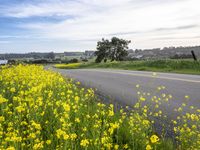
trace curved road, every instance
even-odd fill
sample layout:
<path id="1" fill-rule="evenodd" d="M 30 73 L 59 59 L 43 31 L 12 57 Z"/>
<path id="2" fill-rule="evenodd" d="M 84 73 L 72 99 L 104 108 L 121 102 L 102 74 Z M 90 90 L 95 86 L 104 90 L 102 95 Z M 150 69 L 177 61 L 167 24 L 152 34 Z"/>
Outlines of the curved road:
<path id="1" fill-rule="evenodd" d="M 137 90 L 136 85 L 139 84 L 142 91 L 157 95 L 155 92 L 158 86 L 164 86 L 167 88 L 162 92 L 167 93 L 172 95 L 173 104 L 174 106 L 179 105 L 183 102 L 196 106 L 200 108 L 200 75 L 189 75 L 169 73 L 159 73 L 153 74 L 153 72 L 135 71 L 120 70 L 102 69 L 77 69 L 73 70 L 55 69 L 62 74 L 75 79 L 81 82 L 84 86 L 89 87 L 96 88 L 102 96 L 103 94 L 110 99 L 121 103 L 127 105 L 133 105 L 137 100 Z M 188 94 L 191 98 L 187 99 L 184 97 Z"/>
<path id="2" fill-rule="evenodd" d="M 121 106 L 129 105 L 130 106 L 136 103 L 138 99 L 136 84 L 140 85 L 139 92 L 151 93 L 148 99 L 147 95 L 147 103 L 153 95 L 159 96 L 163 93 L 172 95 L 172 98 L 170 102 L 170 107 L 168 104 L 164 103 L 160 106 L 163 113 L 167 115 L 167 118 L 161 120 L 161 118 L 154 117 L 151 119 L 155 120 L 155 124 L 156 132 L 161 133 L 162 131 L 162 124 L 166 125 L 167 132 L 166 136 L 174 137 L 173 129 L 170 125 L 170 120 L 176 118 L 177 115 L 181 115 L 172 109 L 177 108 L 183 103 L 187 103 L 187 106 L 183 112 L 187 112 L 189 108 L 188 106 L 195 106 L 200 109 L 200 75 L 188 75 L 169 73 L 156 73 L 156 76 L 153 72 L 135 71 L 120 70 L 102 69 L 79 69 L 71 70 L 53 69 L 64 75 L 79 81 L 81 82 L 83 86 L 97 89 L 96 93 L 102 97 L 100 98 L 106 101 L 106 102 L 110 102 L 115 104 Z M 159 92 L 154 92 L 159 90 L 156 88 L 162 86 L 164 86 L 167 88 Z M 189 94 L 189 99 L 184 97 Z"/>

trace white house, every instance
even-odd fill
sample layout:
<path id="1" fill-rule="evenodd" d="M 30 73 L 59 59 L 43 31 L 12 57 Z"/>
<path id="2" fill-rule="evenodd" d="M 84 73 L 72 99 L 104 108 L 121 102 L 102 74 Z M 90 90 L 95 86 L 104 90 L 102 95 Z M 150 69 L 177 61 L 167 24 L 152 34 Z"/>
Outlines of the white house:
<path id="1" fill-rule="evenodd" d="M 8 60 L 0 60 L 0 65 L 6 65 L 8 62 Z"/>

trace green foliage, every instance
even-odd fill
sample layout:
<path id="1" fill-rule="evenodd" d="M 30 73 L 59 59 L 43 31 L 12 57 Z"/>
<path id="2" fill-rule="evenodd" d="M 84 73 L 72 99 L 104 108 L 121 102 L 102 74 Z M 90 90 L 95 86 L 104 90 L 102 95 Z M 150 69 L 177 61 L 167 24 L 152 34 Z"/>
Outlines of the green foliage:
<path id="1" fill-rule="evenodd" d="M 184 73 L 193 74 L 200 74 L 200 63 L 199 61 L 185 60 L 152 60 L 148 61 L 128 61 L 118 62 L 112 61 L 114 62 L 101 63 L 95 64 L 97 63 L 84 63 L 79 66 L 79 68 L 108 68 L 119 69 L 132 70 L 149 71 L 168 72 Z"/>
<path id="2" fill-rule="evenodd" d="M 72 59 L 67 63 L 78 63 L 78 59 L 74 58 Z"/>
<path id="3" fill-rule="evenodd" d="M 113 37 L 111 40 L 111 41 L 103 39 L 97 43 L 97 52 L 96 50 L 95 54 L 97 57 L 95 61 L 96 63 L 100 63 L 103 59 L 105 63 L 109 58 L 112 61 L 122 61 L 128 54 L 127 49 L 128 51 L 128 44 L 131 42 L 126 40 L 117 38 L 118 37 Z"/>

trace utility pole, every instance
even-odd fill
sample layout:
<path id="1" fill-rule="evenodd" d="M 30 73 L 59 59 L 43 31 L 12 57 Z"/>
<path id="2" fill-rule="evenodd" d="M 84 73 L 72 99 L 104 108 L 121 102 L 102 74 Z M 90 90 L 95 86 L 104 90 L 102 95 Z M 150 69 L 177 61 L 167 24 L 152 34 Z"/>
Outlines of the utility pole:
<path id="1" fill-rule="evenodd" d="M 194 61 L 197 61 L 197 58 L 193 50 L 191 51 Z"/>

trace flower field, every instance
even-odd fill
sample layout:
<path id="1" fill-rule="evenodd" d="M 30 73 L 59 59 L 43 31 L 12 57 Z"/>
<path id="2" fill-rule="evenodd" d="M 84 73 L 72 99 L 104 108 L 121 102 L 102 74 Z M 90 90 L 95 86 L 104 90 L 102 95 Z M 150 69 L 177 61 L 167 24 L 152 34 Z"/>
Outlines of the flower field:
<path id="1" fill-rule="evenodd" d="M 72 63 L 68 64 L 56 64 L 54 67 L 61 69 L 74 69 L 78 68 L 81 64 L 82 63 Z"/>
<path id="2" fill-rule="evenodd" d="M 200 109 L 187 105 L 187 103 L 180 104 L 180 107 L 175 108 L 174 113 L 178 115 L 174 118 L 170 120 L 161 108 L 162 105 L 169 106 L 172 95 L 161 92 L 166 87 L 160 86 L 157 90 L 161 93 L 160 96 L 155 96 L 150 93 L 138 92 L 138 102 L 132 107 L 128 107 L 117 110 L 113 104 L 105 104 L 96 98 L 93 89 L 85 89 L 81 87 L 79 82 L 75 82 L 70 79 L 66 79 L 59 74 L 48 70 L 44 70 L 42 66 L 30 65 L 19 65 L 17 66 L 5 66 L 0 69 L 0 149 L 14 150 L 29 149 L 33 149 L 37 150 L 41 149 L 76 150 L 82 149 L 93 150 L 115 150 L 119 149 L 138 150 L 152 150 L 154 149 L 171 150 L 175 149 L 180 150 L 196 150 L 200 149 Z M 167 120 L 168 124 L 161 123 L 162 131 L 158 133 L 156 129 L 155 120 L 151 118 Z M 166 136 L 167 126 L 173 133 L 174 137 Z M 140 86 L 136 85 L 139 91 L 141 91 Z M 189 99 L 188 95 L 185 99 Z"/>

